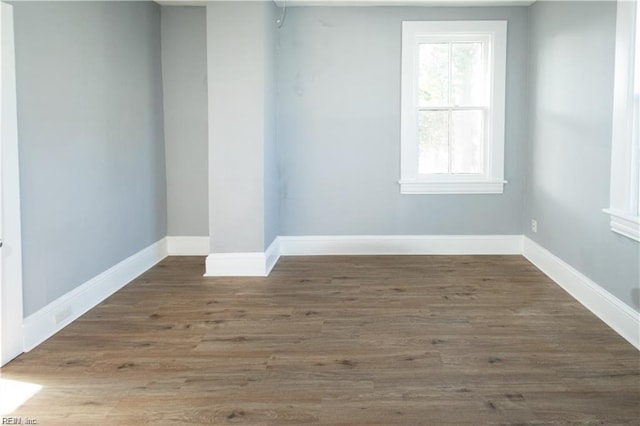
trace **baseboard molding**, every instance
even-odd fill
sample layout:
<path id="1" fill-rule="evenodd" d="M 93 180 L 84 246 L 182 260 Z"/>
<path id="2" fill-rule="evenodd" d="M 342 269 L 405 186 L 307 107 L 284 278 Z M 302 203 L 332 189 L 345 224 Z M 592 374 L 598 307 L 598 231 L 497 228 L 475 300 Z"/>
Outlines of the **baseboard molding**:
<path id="1" fill-rule="evenodd" d="M 528 238 L 524 236 L 523 249 L 523 254 L 528 260 L 565 290 L 575 299 L 633 345 L 640 350 L 640 314 L 596 283 L 544 248 Z"/>
<path id="2" fill-rule="evenodd" d="M 490 235 L 486 236 L 314 236 L 308 237 L 288 236 L 276 238 L 265 252 L 243 253 L 211 253 L 207 255 L 205 276 L 248 276 L 267 277 L 281 256 L 328 255 L 515 255 L 521 254 L 615 331 L 640 350 L 640 314 L 597 284 L 533 241 L 521 235 Z M 208 237 L 166 237 L 126 259 L 63 296 L 26 318 L 23 323 L 24 350 L 29 351 L 53 335 L 163 259 L 168 255 L 201 255 L 205 239 L 208 247 Z"/>
<path id="3" fill-rule="evenodd" d="M 211 253 L 207 256 L 205 276 L 213 277 L 228 276 L 245 276 L 264 277 L 268 276 L 280 256 L 280 245 L 279 238 L 276 238 L 265 252 L 229 253 Z"/>
<path id="4" fill-rule="evenodd" d="M 474 236 L 446 235 L 388 236 L 279 236 L 280 254 L 284 256 L 319 255 L 499 255 L 518 255 L 522 253 L 522 235 L 490 235 Z"/>
<path id="5" fill-rule="evenodd" d="M 167 256 L 167 240 L 164 238 L 124 260 L 66 294 L 24 319 L 23 326 L 24 350 L 29 351 L 46 340 L 117 291 Z"/>
<path id="6" fill-rule="evenodd" d="M 276 237 L 270 245 L 265 252 L 265 259 L 266 257 L 265 263 L 266 275 L 268 276 L 278 261 L 281 255 L 280 237 Z"/>
<path id="7" fill-rule="evenodd" d="M 170 236 L 166 237 L 167 242 L 168 255 L 173 256 L 207 256 L 210 252 L 210 240 L 208 236 L 201 237 L 195 236 Z"/>

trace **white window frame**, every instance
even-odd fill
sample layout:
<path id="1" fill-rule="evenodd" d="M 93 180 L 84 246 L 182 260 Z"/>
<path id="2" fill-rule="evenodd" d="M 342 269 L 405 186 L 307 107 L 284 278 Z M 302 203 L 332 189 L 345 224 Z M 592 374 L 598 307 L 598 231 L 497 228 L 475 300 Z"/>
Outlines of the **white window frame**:
<path id="1" fill-rule="evenodd" d="M 637 28 L 637 3 L 633 1 L 617 1 L 617 12 L 615 62 L 613 117 L 611 162 L 610 197 L 610 208 L 603 210 L 610 215 L 610 226 L 612 231 L 640 242 L 640 222 L 638 200 L 640 189 L 640 180 L 638 176 L 640 165 L 640 161 L 637 143 L 638 117 L 639 112 L 634 92 L 636 68 L 640 59 L 636 57 L 638 39 Z"/>
<path id="2" fill-rule="evenodd" d="M 504 181 L 504 142 L 507 21 L 402 21 L 401 122 L 401 165 L 400 190 L 401 194 L 446 194 L 503 193 Z M 489 103 L 486 107 L 488 116 L 484 152 L 484 174 L 420 174 L 418 168 L 419 142 L 418 133 L 418 63 L 419 45 L 421 41 L 432 39 L 459 41 L 465 39 L 473 41 L 483 39 L 488 41 L 489 45 L 487 62 L 490 84 Z"/>

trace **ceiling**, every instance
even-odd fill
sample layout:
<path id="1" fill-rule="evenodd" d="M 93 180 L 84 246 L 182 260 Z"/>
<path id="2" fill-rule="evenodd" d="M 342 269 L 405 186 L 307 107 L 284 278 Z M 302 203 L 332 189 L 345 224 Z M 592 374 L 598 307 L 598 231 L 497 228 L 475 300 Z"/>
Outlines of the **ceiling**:
<path id="1" fill-rule="evenodd" d="M 474 6 L 478 7 L 491 6 L 529 6 L 537 0 L 273 0 L 277 5 L 281 7 L 286 4 L 287 7 L 306 6 L 434 6 L 465 7 Z M 205 6 L 208 1 L 190 0 L 154 0 L 159 4 L 165 6 Z"/>

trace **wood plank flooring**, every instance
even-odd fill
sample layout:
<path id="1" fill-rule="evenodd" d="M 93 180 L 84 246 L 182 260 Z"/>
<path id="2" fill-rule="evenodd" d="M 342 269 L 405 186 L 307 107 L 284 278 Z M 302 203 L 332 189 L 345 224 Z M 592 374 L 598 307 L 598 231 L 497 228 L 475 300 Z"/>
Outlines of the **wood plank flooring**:
<path id="1" fill-rule="evenodd" d="M 640 354 L 520 256 L 342 256 L 282 258 L 269 278 L 203 278 L 203 257 L 168 258 L 36 349 L 17 358 L 2 369 L 2 378 L 40 384 L 44 388 L 10 416 L 37 419 L 40 425 L 236 424 L 411 425 L 517 425 L 640 424 Z"/>

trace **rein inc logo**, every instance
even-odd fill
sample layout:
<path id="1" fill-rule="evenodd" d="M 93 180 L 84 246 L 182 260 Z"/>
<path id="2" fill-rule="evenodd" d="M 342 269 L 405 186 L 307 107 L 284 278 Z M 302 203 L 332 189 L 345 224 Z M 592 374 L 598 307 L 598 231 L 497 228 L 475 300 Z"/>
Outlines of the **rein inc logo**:
<path id="1" fill-rule="evenodd" d="M 37 419 L 35 419 L 27 417 L 2 417 L 1 425 L 34 425 L 38 424 L 38 423 Z"/>

